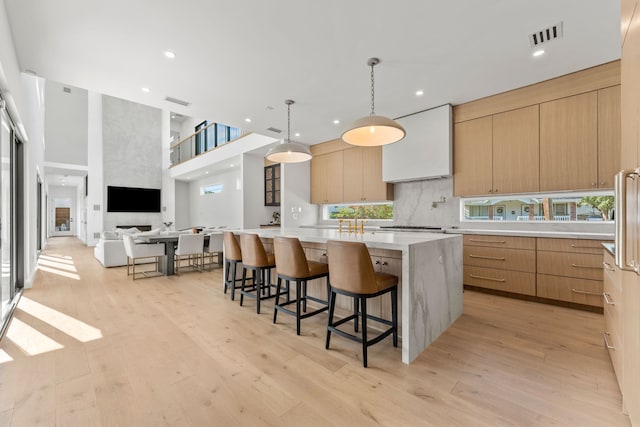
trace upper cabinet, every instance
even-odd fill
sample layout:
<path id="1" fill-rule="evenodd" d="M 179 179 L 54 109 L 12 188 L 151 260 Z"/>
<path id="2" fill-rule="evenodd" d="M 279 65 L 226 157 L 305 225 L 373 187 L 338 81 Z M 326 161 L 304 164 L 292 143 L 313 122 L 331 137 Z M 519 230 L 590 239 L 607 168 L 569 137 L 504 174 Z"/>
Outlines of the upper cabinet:
<path id="1" fill-rule="evenodd" d="M 344 199 L 343 187 L 344 183 L 343 173 L 343 151 L 335 151 L 326 154 L 318 155 L 314 155 L 311 161 L 311 203 L 317 204 L 336 203 L 342 203 Z"/>
<path id="2" fill-rule="evenodd" d="M 621 121 L 620 60 L 510 91 L 455 106 L 453 110 L 454 124 L 454 194 L 461 197 L 562 191 L 581 191 L 593 189 L 613 189 L 613 176 L 622 168 L 621 158 L 636 158 L 633 152 L 621 154 Z"/>
<path id="3" fill-rule="evenodd" d="M 393 184 L 382 182 L 382 147 L 354 147 L 339 140 L 335 140 L 312 146 L 313 157 L 311 161 L 311 204 L 374 202 L 393 200 Z"/>
<path id="4" fill-rule="evenodd" d="M 458 196 L 488 194 L 493 191 L 492 176 L 492 117 L 490 116 L 454 124 L 454 194 Z"/>
<path id="5" fill-rule="evenodd" d="M 539 109 L 537 105 L 493 115 L 493 193 L 503 194 L 537 192 L 539 191 L 540 155 L 539 148 Z"/>
<path id="6" fill-rule="evenodd" d="M 598 188 L 598 140 L 598 106 L 597 93 L 595 91 L 540 104 L 540 191 L 582 190 Z"/>
<path id="7" fill-rule="evenodd" d="M 357 147 L 344 150 L 344 202 L 372 202 L 393 200 L 393 184 L 386 183 L 382 181 L 382 147 Z"/>
<path id="8" fill-rule="evenodd" d="M 614 178 L 616 173 L 622 168 L 621 159 L 621 88 L 620 85 L 598 90 L 598 168 L 599 188 L 614 188 Z"/>
<path id="9" fill-rule="evenodd" d="M 280 206 L 280 164 L 274 164 L 272 165 L 265 166 L 264 171 L 264 206 Z"/>
<path id="10" fill-rule="evenodd" d="M 454 191 L 456 196 L 470 196 L 490 194 L 503 194 L 533 192 L 539 191 L 539 145 L 538 130 L 539 126 L 538 105 L 458 123 L 454 126 Z"/>

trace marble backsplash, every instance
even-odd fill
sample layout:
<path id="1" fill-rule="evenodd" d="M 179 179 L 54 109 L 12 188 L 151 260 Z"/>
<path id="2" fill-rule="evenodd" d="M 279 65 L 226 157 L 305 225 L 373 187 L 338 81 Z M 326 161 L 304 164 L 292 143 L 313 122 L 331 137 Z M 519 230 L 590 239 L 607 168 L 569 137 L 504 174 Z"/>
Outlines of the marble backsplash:
<path id="1" fill-rule="evenodd" d="M 453 196 L 453 178 L 443 178 L 430 180 L 396 183 L 394 189 L 395 196 L 394 207 L 394 224 L 401 225 L 429 225 L 451 227 L 460 227 L 459 213 L 460 199 Z M 444 197 L 445 201 L 441 203 Z"/>

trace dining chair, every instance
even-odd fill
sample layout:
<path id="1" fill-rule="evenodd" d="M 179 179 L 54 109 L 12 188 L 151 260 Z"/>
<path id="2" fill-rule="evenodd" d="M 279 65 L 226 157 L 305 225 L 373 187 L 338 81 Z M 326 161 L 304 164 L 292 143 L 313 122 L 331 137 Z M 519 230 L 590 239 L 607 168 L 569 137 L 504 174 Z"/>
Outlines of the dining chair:
<path id="1" fill-rule="evenodd" d="M 176 274 L 180 274 L 181 261 L 187 258 L 187 265 L 198 271 L 202 271 L 202 261 L 204 257 L 204 234 L 180 234 L 178 238 L 178 243 L 174 258 L 175 262 L 175 270 Z"/>
<path id="2" fill-rule="evenodd" d="M 127 258 L 127 276 L 132 275 L 133 280 L 144 278 L 149 278 L 165 274 L 158 270 L 160 258 L 165 256 L 165 247 L 164 243 L 147 244 L 143 243 L 136 243 L 130 234 L 123 234 L 123 241 Z M 153 263 L 155 269 L 151 270 L 136 271 L 136 265 Z M 151 258 L 154 260 L 150 262 Z"/>
<path id="3" fill-rule="evenodd" d="M 209 259 L 209 262 L 203 265 L 213 266 L 213 259 L 215 256 L 218 266 L 222 266 L 223 256 L 223 234 L 220 232 L 214 232 L 209 235 L 209 239 L 208 243 L 204 248 L 204 256 Z"/>

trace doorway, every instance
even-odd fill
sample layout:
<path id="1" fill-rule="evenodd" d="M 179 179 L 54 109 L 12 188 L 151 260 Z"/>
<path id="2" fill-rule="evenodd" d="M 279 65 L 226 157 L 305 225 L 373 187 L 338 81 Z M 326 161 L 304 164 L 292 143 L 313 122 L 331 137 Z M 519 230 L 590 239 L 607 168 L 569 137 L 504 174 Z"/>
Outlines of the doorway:
<path id="1" fill-rule="evenodd" d="M 75 235 L 75 225 L 72 213 L 74 209 L 74 199 L 69 197 L 53 197 L 53 212 L 52 219 L 54 220 L 51 236 L 70 236 Z"/>

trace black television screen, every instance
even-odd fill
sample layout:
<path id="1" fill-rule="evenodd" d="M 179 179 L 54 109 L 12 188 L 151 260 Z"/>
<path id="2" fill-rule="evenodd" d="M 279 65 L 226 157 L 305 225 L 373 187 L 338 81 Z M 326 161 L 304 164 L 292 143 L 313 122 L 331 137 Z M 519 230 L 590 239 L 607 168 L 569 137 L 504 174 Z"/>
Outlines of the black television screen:
<path id="1" fill-rule="evenodd" d="M 125 187 L 107 186 L 107 212 L 161 212 L 161 194 L 160 189 L 140 188 Z"/>

